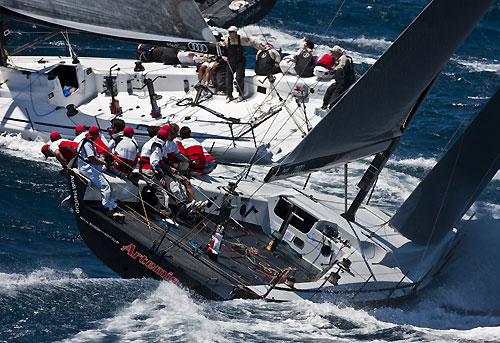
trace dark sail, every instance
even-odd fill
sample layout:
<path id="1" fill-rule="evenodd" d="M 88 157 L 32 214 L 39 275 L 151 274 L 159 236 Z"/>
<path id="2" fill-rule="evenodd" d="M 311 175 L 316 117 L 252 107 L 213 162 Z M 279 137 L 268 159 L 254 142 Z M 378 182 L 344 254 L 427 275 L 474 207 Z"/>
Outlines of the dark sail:
<path id="1" fill-rule="evenodd" d="M 391 225 L 396 228 L 399 232 L 416 243 L 424 244 L 436 242 L 443 238 L 457 223 L 473 203 L 483 189 L 491 180 L 500 168 L 500 141 L 498 137 L 498 127 L 500 127 L 500 88 L 444 156 L 402 205 L 391 220 Z"/>
<path id="2" fill-rule="evenodd" d="M 131 41 L 155 44 L 165 41 L 184 41 L 188 40 L 205 41 L 213 41 L 213 37 L 194 0 L 145 0 L 141 1 L 129 0 L 122 0 L 118 1 L 104 0 L 95 1 L 89 0 L 70 1 L 66 0 L 32 0 L 28 1 L 12 0 L 0 0 L 0 9 L 4 15 L 25 21 L 38 23 L 42 25 L 69 30 L 74 30 Z"/>
<path id="3" fill-rule="evenodd" d="M 401 127 L 420 96 L 439 74 L 451 57 L 495 0 L 436 0 L 431 2 L 380 58 L 347 92 L 320 123 L 314 127 L 299 145 L 286 157 L 280 165 L 271 169 L 264 181 L 270 181 L 316 170 L 324 169 L 374 154 L 386 150 L 394 139 L 402 135 Z"/>

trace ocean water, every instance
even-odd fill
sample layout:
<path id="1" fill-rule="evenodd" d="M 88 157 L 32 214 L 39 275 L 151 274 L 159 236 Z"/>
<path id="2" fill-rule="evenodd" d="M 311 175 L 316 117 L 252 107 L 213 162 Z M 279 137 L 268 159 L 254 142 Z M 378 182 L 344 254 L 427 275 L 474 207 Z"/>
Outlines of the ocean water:
<path id="1" fill-rule="evenodd" d="M 413 298 L 392 307 L 357 308 L 341 303 L 316 304 L 306 301 L 279 304 L 242 300 L 222 302 L 206 301 L 180 286 L 152 280 L 123 280 L 106 267 L 90 252 L 81 239 L 73 215 L 60 202 L 68 193 L 64 180 L 57 175 L 57 163 L 43 159 L 39 152 L 43 142 L 26 141 L 17 136 L 2 134 L 0 141 L 0 342 L 365 342 L 500 342 L 500 213 L 500 172 L 496 175 L 468 213 L 472 220 L 458 225 L 466 234 L 452 258 L 430 286 Z M 394 212 L 437 160 L 456 132 L 461 132 L 500 85 L 500 4 L 498 0 L 451 60 L 426 100 L 378 182 L 370 204 Z M 313 39 L 321 53 L 334 44 L 342 45 L 353 58 L 358 74 L 366 71 L 424 7 L 428 1 L 418 0 L 363 1 L 311 0 L 279 0 L 273 11 L 257 25 L 245 27 L 245 33 L 257 39 L 270 41 L 284 53 L 296 51 L 302 44 L 302 38 Z M 76 53 L 82 56 L 133 57 L 133 44 L 80 35 L 70 34 Z M 343 175 L 340 169 L 312 174 L 309 186 L 316 190 L 343 196 Z M 12 46 L 19 46 L 47 29 L 11 22 Z M 355 197 L 356 184 L 370 161 L 362 160 L 350 164 L 349 198 Z M 65 54 L 64 41 L 58 39 L 29 50 L 27 54 Z M 255 177 L 264 177 L 267 167 L 258 166 L 252 169 Z M 283 183 L 302 185 L 306 178 L 298 177 Z"/>

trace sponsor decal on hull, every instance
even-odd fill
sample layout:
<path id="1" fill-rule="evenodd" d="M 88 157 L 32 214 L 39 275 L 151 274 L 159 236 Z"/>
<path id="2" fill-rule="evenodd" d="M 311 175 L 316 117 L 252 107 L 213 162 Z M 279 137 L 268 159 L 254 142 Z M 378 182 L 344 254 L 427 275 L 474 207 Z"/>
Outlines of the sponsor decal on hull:
<path id="1" fill-rule="evenodd" d="M 136 245 L 132 244 L 122 246 L 121 250 L 127 253 L 128 256 L 137 261 L 144 266 L 152 271 L 163 279 L 165 280 L 169 280 L 176 285 L 178 282 L 178 278 L 174 277 L 172 272 L 168 272 L 153 262 L 149 260 L 147 256 L 136 251 Z"/>

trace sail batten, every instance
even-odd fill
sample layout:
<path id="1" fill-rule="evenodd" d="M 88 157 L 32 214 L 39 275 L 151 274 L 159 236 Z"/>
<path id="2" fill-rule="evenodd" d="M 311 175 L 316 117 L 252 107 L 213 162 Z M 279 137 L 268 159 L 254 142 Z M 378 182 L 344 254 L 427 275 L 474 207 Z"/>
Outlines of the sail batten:
<path id="1" fill-rule="evenodd" d="M 271 169 L 264 181 L 270 181 L 316 170 L 324 169 L 378 153 L 384 151 L 388 144 L 382 144 L 402 136 L 401 127 L 420 96 L 428 86 L 440 73 L 452 55 L 459 47 L 494 1 L 490 0 L 436 0 L 431 2 L 366 73 L 357 81 L 293 151 L 285 157 L 280 165 Z"/>
<path id="2" fill-rule="evenodd" d="M 74 30 L 132 41 L 139 42 L 184 41 L 188 40 L 203 41 L 214 40 L 210 30 L 193 0 L 145 0 L 141 1 L 127 0 L 114 1 L 108 0 L 95 1 L 81 0 L 77 2 L 65 0 L 55 0 L 51 1 L 41 0 L 20 1 L 16 0 L 0 0 L 0 6 L 3 13 L 27 21 L 35 22 L 48 26 Z"/>

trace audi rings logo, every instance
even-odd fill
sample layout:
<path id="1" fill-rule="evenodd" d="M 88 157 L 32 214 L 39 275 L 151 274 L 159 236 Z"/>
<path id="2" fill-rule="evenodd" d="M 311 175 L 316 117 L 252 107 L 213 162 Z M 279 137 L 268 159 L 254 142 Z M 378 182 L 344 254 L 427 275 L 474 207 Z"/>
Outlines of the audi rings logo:
<path id="1" fill-rule="evenodd" d="M 310 53 L 306 52 L 303 54 L 304 59 L 305 58 L 307 58 L 311 56 Z"/>
<path id="2" fill-rule="evenodd" d="M 200 43 L 189 42 L 188 45 L 189 50 L 194 51 L 205 53 L 208 52 L 208 46 L 204 44 Z"/>

